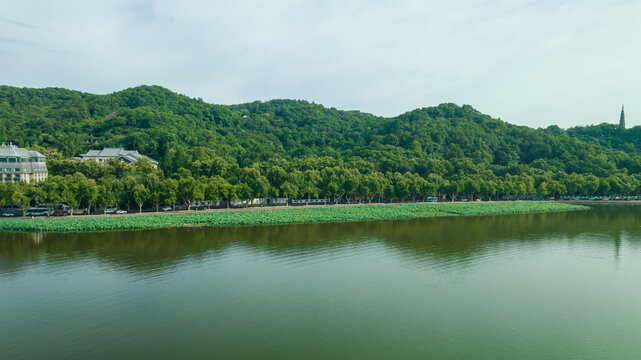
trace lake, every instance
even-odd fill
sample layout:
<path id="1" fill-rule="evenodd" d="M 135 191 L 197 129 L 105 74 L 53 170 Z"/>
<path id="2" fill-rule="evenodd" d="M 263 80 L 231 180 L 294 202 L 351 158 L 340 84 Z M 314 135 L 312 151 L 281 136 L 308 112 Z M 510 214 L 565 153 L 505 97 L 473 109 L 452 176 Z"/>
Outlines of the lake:
<path id="1" fill-rule="evenodd" d="M 0 359 L 115 359 L 119 358 L 158 359 L 208 358 L 235 359 L 532 359 L 641 358 L 641 221 L 641 205 L 598 205 L 587 211 L 475 217 L 458 217 L 349 223 L 210 228 L 196 228 L 89 233 L 0 233 Z"/>

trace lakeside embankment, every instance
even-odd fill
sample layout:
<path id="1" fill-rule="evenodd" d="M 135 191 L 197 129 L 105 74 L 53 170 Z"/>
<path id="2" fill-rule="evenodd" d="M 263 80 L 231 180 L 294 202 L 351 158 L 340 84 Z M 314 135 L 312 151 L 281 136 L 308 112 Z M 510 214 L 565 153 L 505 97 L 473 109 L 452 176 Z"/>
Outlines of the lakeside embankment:
<path id="1" fill-rule="evenodd" d="M 327 207 L 266 209 L 246 211 L 223 211 L 180 214 L 159 214 L 136 216 L 106 216 L 22 219 L 0 219 L 0 230 L 7 231 L 87 231 L 164 228 L 192 226 L 222 226 L 325 222 L 336 222 L 393 219 L 419 218 L 445 216 L 459 216 L 509 214 L 537 212 L 579 210 L 588 209 L 585 206 L 550 202 L 525 202 L 461 203 L 421 203 L 386 205 L 364 205 Z"/>

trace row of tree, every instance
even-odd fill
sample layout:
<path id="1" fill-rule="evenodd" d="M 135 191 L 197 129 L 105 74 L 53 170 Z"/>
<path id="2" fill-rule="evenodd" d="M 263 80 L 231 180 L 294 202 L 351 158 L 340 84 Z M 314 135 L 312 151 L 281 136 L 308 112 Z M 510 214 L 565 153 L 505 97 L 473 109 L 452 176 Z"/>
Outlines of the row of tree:
<path id="1" fill-rule="evenodd" d="M 514 199 L 527 196 L 554 197 L 565 195 L 620 195 L 641 194 L 641 175 L 630 175 L 618 173 L 605 177 L 590 175 L 545 172 L 513 175 L 509 173 L 499 176 L 490 171 L 471 174 L 459 173 L 446 177 L 433 173 L 425 177 L 415 173 L 381 172 L 366 166 L 364 171 L 343 166 L 322 166 L 317 163 L 301 169 L 300 164 L 278 163 L 263 163 L 226 172 L 223 176 L 195 176 L 188 170 L 183 168 L 168 177 L 162 171 L 155 169 L 146 158 L 132 165 L 113 160 L 103 165 L 75 160 L 64 160 L 46 181 L 37 183 L 4 183 L 0 185 L 0 201 L 21 207 L 23 213 L 33 204 L 45 204 L 50 207 L 56 204 L 65 204 L 72 209 L 99 207 L 104 208 L 117 207 L 130 209 L 135 206 L 140 212 L 144 208 L 152 208 L 157 211 L 162 206 L 174 206 L 178 203 L 189 209 L 194 201 L 200 200 L 223 201 L 228 205 L 235 200 L 244 200 L 246 205 L 253 198 L 265 199 L 269 197 L 291 199 L 328 198 L 332 201 L 350 203 L 420 200 L 428 197 L 439 196 L 452 200 L 461 197 L 471 199 L 480 198 L 488 200 L 505 198 Z M 101 173 L 100 177 L 87 177 L 87 172 Z"/>

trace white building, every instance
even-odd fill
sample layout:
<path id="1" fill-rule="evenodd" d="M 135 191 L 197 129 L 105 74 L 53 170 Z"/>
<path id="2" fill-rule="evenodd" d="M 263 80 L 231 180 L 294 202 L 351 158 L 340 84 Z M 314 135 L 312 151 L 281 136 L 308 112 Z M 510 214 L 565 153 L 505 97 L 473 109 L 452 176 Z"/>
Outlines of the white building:
<path id="1" fill-rule="evenodd" d="M 115 159 L 129 163 L 137 162 L 140 158 L 145 158 L 149 159 L 154 167 L 159 166 L 157 161 L 139 153 L 138 151 L 134 150 L 126 150 L 123 148 L 104 148 L 101 150 L 89 150 L 87 153 L 79 155 L 82 160 L 93 160 L 99 163 L 104 163 L 111 159 Z"/>
<path id="2" fill-rule="evenodd" d="M 3 183 L 7 181 L 18 182 L 22 181 L 29 182 L 34 182 L 47 180 L 48 173 L 45 156 L 38 152 L 21 148 L 11 144 L 6 146 L 4 143 L 0 147 L 0 179 Z"/>

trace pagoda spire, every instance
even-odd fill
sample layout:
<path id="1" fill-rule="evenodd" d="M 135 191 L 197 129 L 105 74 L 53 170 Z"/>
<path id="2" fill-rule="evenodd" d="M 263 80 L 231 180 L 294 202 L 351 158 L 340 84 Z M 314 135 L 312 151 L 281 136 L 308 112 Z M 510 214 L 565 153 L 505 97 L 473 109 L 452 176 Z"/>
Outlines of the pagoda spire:
<path id="1" fill-rule="evenodd" d="M 625 118 L 624 109 L 624 105 L 622 105 L 622 110 L 621 110 L 619 126 L 623 128 L 625 128 Z"/>

